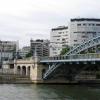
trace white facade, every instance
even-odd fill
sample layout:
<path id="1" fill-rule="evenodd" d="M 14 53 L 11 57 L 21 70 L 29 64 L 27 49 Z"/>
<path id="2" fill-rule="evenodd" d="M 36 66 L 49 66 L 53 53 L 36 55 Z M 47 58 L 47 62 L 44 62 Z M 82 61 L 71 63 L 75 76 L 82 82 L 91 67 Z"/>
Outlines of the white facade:
<path id="1" fill-rule="evenodd" d="M 73 46 L 74 47 L 80 44 L 81 43 L 85 42 L 86 41 L 99 35 L 100 35 L 100 19 L 96 19 L 86 18 L 78 18 L 74 19 L 71 19 L 70 23 L 69 24 L 70 41 L 70 46 Z"/>
<path id="2" fill-rule="evenodd" d="M 68 30 L 68 27 L 64 26 L 60 26 L 56 28 L 54 28 L 52 29 L 50 35 L 50 56 L 55 56 L 59 55 L 62 49 L 63 48 L 67 46 L 68 45 L 69 45 L 70 38 Z"/>

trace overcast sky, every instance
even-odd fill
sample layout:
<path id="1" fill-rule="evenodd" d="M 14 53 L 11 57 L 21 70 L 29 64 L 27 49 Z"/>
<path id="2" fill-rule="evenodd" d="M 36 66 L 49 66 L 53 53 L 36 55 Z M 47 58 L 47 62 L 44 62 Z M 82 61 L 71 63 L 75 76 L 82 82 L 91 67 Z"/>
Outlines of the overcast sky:
<path id="1" fill-rule="evenodd" d="M 24 46 L 25 45 L 29 45 L 30 39 L 49 39 L 50 35 L 50 30 L 51 28 L 63 25 L 67 25 L 67 24 L 70 19 L 70 18 L 85 17 L 96 18 L 100 18 L 100 0 L 0 0 L 0 39 L 3 40 L 19 40 L 20 47 Z"/>

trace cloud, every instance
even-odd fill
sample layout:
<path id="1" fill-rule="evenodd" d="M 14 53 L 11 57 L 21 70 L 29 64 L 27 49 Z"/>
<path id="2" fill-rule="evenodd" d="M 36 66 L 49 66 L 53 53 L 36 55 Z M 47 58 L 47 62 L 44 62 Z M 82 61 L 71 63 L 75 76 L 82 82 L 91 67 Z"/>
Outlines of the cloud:
<path id="1" fill-rule="evenodd" d="M 100 1 L 98 0 L 0 0 L 0 39 L 7 40 L 19 40 L 21 48 L 23 45 L 27 45 L 31 44 L 29 43 L 31 38 L 35 39 L 40 38 L 46 39 L 47 37 L 49 40 L 50 30 L 51 28 L 56 27 L 60 25 L 67 25 L 70 19 L 70 18 L 83 17 L 100 18 L 100 12 L 99 14 L 100 5 Z"/>

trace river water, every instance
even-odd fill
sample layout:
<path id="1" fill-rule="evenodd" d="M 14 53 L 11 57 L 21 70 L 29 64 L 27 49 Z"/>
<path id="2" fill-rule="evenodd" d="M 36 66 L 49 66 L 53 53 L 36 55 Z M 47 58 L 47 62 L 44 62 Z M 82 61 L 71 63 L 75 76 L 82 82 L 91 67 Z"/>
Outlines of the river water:
<path id="1" fill-rule="evenodd" d="M 99 88 L 100 86 L 96 87 L 98 86 L 92 86 L 94 87 L 88 86 L 84 86 L 72 85 L 68 86 L 70 85 L 38 85 L 30 84 L 32 85 L 28 84 L 0 84 L 0 100 L 100 100 L 100 88 Z"/>

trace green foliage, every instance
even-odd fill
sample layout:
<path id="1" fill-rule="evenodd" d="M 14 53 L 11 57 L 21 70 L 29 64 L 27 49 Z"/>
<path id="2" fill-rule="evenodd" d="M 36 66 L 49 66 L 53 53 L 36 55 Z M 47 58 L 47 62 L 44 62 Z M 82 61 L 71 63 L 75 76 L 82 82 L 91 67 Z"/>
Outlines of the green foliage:
<path id="1" fill-rule="evenodd" d="M 68 48 L 63 48 L 61 52 L 60 51 L 60 55 L 63 55 L 67 53 L 70 49 L 70 47 L 66 47 Z"/>
<path id="2" fill-rule="evenodd" d="M 32 52 L 30 51 L 27 55 L 26 53 L 26 58 L 31 57 L 32 57 Z"/>

